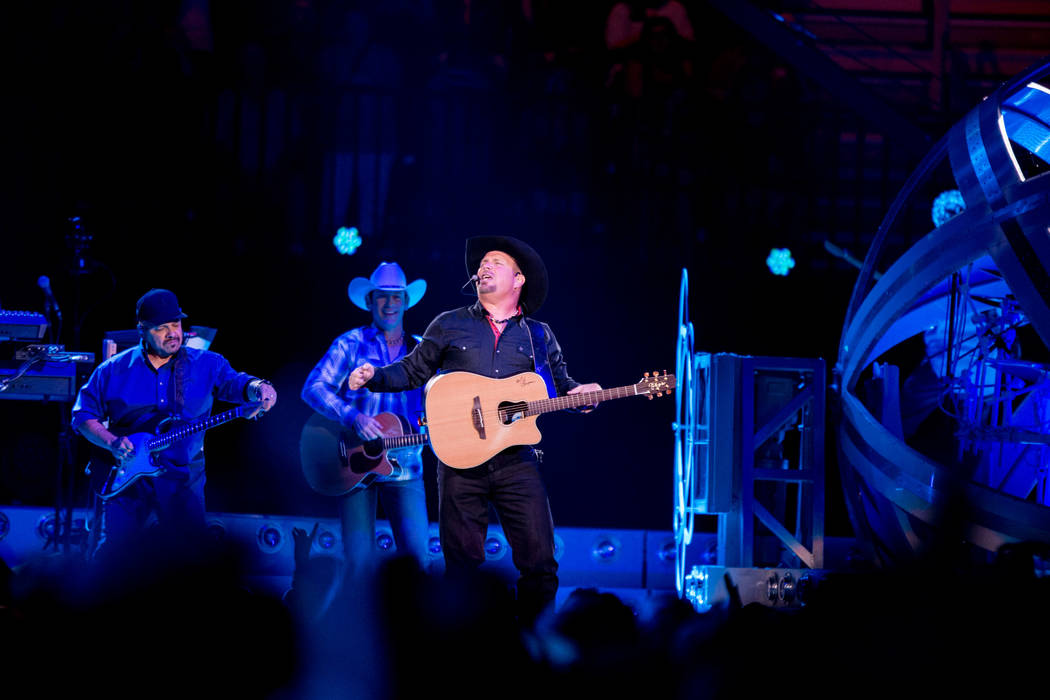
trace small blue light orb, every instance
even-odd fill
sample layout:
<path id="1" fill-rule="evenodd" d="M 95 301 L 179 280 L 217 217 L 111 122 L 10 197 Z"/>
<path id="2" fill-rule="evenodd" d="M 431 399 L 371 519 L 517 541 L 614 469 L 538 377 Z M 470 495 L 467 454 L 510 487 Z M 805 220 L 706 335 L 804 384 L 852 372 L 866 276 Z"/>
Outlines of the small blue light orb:
<path id="1" fill-rule="evenodd" d="M 497 537 L 490 537 L 486 539 L 484 546 L 487 557 L 492 558 L 500 556 L 503 552 L 503 544 Z"/>
<path id="2" fill-rule="evenodd" d="M 382 551 L 391 551 L 394 547 L 394 541 L 392 536 L 390 533 L 383 531 L 377 531 L 375 540 L 377 548 Z"/>
<path id="3" fill-rule="evenodd" d="M 773 248 L 766 260 L 766 264 L 774 275 L 786 276 L 796 264 L 791 255 L 791 251 L 786 248 Z"/>
<path id="4" fill-rule="evenodd" d="M 276 552 L 281 546 L 283 542 L 283 536 L 280 529 L 274 525 L 265 525 L 258 530 L 257 539 L 260 548 L 264 551 Z"/>
<path id="5" fill-rule="evenodd" d="M 960 190 L 948 190 L 943 192 L 935 198 L 932 208 L 931 215 L 934 225 L 938 227 L 965 210 L 965 204 L 962 196 Z"/>
<path id="6" fill-rule="evenodd" d="M 333 239 L 333 243 L 340 254 L 351 255 L 355 253 L 357 249 L 363 243 L 357 227 L 340 227 Z"/>
<path id="7" fill-rule="evenodd" d="M 330 550 L 335 546 L 337 539 L 333 533 L 327 530 L 324 530 L 318 534 L 316 542 L 319 549 L 324 550 Z"/>
<path id="8" fill-rule="evenodd" d="M 607 539 L 604 539 L 595 544 L 592 550 L 592 557 L 597 560 L 609 560 L 616 556 L 618 549 L 617 543 Z"/>
<path id="9" fill-rule="evenodd" d="M 54 515 L 49 515 L 44 517 L 39 521 L 36 529 L 39 536 L 46 540 L 50 540 L 56 534 L 56 520 Z"/>

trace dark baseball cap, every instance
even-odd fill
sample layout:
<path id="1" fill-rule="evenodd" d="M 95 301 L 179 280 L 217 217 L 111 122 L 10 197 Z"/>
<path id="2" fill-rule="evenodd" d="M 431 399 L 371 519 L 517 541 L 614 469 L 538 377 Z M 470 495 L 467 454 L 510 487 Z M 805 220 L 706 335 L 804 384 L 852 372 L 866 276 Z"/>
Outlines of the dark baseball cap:
<path id="1" fill-rule="evenodd" d="M 186 314 L 182 312 L 177 299 L 174 293 L 165 289 L 152 289 L 143 295 L 136 304 L 136 315 L 137 321 L 147 327 L 154 327 L 175 320 L 185 318 Z"/>

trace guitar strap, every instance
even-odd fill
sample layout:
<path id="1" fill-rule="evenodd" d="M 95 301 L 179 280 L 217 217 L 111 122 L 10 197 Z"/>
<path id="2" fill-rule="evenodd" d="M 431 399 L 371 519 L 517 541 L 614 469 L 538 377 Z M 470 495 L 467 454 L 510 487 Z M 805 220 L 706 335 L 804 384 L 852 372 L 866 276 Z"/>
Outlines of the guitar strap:
<path id="1" fill-rule="evenodd" d="M 174 399 L 175 415 L 181 416 L 185 407 L 185 388 L 189 378 L 189 363 L 184 348 L 180 348 L 173 358 L 172 372 L 174 387 Z"/>
<path id="2" fill-rule="evenodd" d="M 534 365 L 534 371 L 542 377 L 546 385 L 549 398 L 555 398 L 557 393 L 549 363 L 549 358 L 542 325 L 533 319 L 526 318 L 525 322 L 529 330 L 530 340 L 532 347 L 532 354 Z"/>

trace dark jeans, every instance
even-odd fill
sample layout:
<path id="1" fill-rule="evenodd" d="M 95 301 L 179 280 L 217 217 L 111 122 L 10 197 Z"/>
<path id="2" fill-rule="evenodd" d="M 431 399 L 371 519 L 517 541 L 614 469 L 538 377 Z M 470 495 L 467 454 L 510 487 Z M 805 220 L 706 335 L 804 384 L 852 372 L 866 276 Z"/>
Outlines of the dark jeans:
<path id="1" fill-rule="evenodd" d="M 456 469 L 438 463 L 439 527 L 447 577 L 470 575 L 485 562 L 484 542 L 486 538 L 490 503 L 495 509 L 512 552 L 512 559 L 518 571 L 517 594 L 519 612 L 523 620 L 531 621 L 555 599 L 558 585 L 557 564 L 554 555 L 554 528 L 546 491 L 539 473 L 535 451 L 531 448 L 516 448 L 500 454 L 480 466 L 469 469 Z"/>
<path id="2" fill-rule="evenodd" d="M 344 548 L 348 575 L 367 575 L 373 572 L 378 563 L 375 534 L 377 501 L 381 501 L 390 524 L 398 555 L 411 555 L 423 569 L 426 565 L 426 552 L 429 528 L 423 479 L 412 479 L 404 481 L 375 482 L 366 489 L 354 492 L 342 498 L 340 505 L 340 515 Z"/>
<path id="3" fill-rule="evenodd" d="M 174 536 L 202 537 L 205 529 L 205 507 L 204 492 L 206 479 L 204 465 L 196 465 L 166 476 L 141 478 L 118 495 L 100 503 L 97 544 L 94 549 L 94 556 L 113 556 L 136 539 L 143 536 L 149 527 L 155 526 Z"/>

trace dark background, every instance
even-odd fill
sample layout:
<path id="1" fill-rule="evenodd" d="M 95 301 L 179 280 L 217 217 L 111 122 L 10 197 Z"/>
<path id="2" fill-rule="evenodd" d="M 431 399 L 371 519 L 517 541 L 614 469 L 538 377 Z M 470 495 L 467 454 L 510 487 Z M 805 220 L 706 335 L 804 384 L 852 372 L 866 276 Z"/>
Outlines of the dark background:
<path id="1" fill-rule="evenodd" d="M 32 2 L 8 9 L 4 27 L 4 161 L 0 309 L 43 310 L 37 277 L 48 275 L 64 314 L 59 343 L 100 355 L 103 332 L 133 327 L 135 299 L 153 286 L 175 290 L 191 324 L 219 329 L 212 347 L 240 370 L 272 379 L 280 394 L 276 409 L 259 424 L 238 422 L 208 433 L 210 511 L 334 515 L 334 504 L 309 492 L 298 466 L 297 440 L 310 411 L 298 397 L 303 379 L 337 334 L 369 321 L 345 296 L 349 280 L 393 259 L 430 286 L 422 301 L 406 313 L 406 329 L 420 335 L 433 315 L 465 303 L 464 238 L 479 233 L 505 233 L 527 239 L 545 258 L 551 277 L 550 297 L 538 316 L 554 328 L 574 378 L 611 387 L 635 383 L 644 371 L 674 370 L 680 282 L 686 269 L 697 351 L 826 359 L 830 371 L 857 269 L 824 250 L 827 240 L 861 258 L 895 192 L 924 153 L 797 62 L 782 57 L 712 3 L 685 2 L 697 39 L 642 56 L 653 66 L 640 97 L 631 97 L 612 67 L 632 57 L 609 50 L 602 37 L 611 2 L 474 2 L 471 23 L 463 24 L 461 3 L 328 0 L 148 2 Z M 541 417 L 546 479 L 558 525 L 666 529 L 671 528 L 674 398 L 611 401 L 589 416 L 558 414 Z M 934 41 L 936 2 L 880 14 L 877 3 L 839 3 L 847 20 L 876 27 L 887 18 L 926 29 L 877 39 L 813 37 L 811 49 L 847 69 L 839 79 L 854 81 L 933 139 L 1031 56 L 1016 45 Z M 54 503 L 64 406 L 1 400 L 0 501 L 32 504 Z M 847 532 L 828 426 L 829 535 Z M 819 15 L 812 2 L 752 3 L 801 24 Z M 364 243 L 354 255 L 339 255 L 331 243 L 338 226 L 359 227 Z M 764 262 L 772 247 L 790 247 L 797 266 L 785 277 L 771 275 Z M 902 51 L 927 61 L 917 71 L 895 57 Z M 851 64 L 842 47 L 861 47 L 867 62 Z M 972 18 L 996 12 L 995 3 L 973 3 Z M 1013 21 L 1044 23 L 1027 5 Z M 433 494 L 433 459 L 428 450 L 428 486 Z M 85 442 L 73 440 L 78 465 Z"/>

